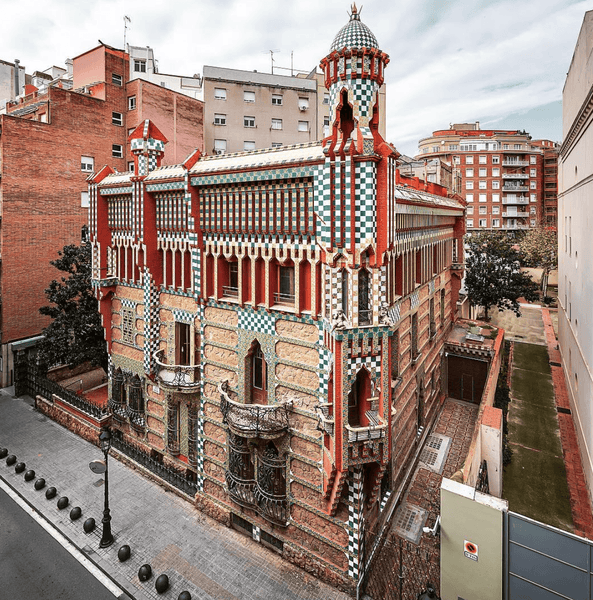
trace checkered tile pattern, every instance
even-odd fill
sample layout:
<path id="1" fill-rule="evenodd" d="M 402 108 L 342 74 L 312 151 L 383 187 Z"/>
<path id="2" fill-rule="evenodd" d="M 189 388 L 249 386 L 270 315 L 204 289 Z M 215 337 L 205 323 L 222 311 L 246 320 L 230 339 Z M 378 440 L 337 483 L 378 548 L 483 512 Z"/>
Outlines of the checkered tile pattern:
<path id="1" fill-rule="evenodd" d="M 397 324 L 401 318 L 400 313 L 401 309 L 401 305 L 397 304 L 388 311 L 389 316 L 391 320 L 394 324 Z"/>
<path id="2" fill-rule="evenodd" d="M 205 478 L 204 471 L 204 442 L 205 438 L 204 431 L 204 419 L 202 410 L 200 410 L 198 416 L 197 424 L 196 426 L 197 430 L 196 453 L 196 468 L 197 490 L 202 493 L 204 489 L 204 482 Z"/>
<path id="3" fill-rule="evenodd" d="M 330 177 L 330 161 L 328 157 L 323 165 L 323 169 L 319 177 L 316 178 L 315 185 L 315 212 L 321 217 L 322 221 L 319 228 L 321 233 L 320 237 L 323 244 L 327 245 L 331 245 L 331 222 L 332 218 L 331 211 L 331 196 L 330 192 L 332 183 Z"/>
<path id="4" fill-rule="evenodd" d="M 101 188 L 100 192 L 102 196 L 111 195 L 123 195 L 132 193 L 133 188 L 131 185 L 126 187 L 106 188 Z"/>
<path id="5" fill-rule="evenodd" d="M 137 306 L 137 302 L 134 301 L 127 298 L 121 298 L 121 301 L 122 307 L 126 308 L 130 308 L 135 310 Z"/>
<path id="6" fill-rule="evenodd" d="M 356 212 L 355 219 L 356 223 L 355 230 L 355 240 L 356 244 L 374 243 L 376 236 L 376 208 L 375 204 L 376 188 L 376 169 L 374 163 L 368 162 L 356 163 L 355 172 L 356 181 L 355 184 L 359 200 L 356 207 Z"/>
<path id="7" fill-rule="evenodd" d="M 360 15 L 354 13 L 348 22 L 338 32 L 331 45 L 330 52 L 344 48 L 380 48 L 376 38 L 373 33 L 360 19 Z"/>
<path id="8" fill-rule="evenodd" d="M 192 325 L 195 317 L 192 313 L 178 309 L 173 309 L 173 316 L 175 321 L 178 322 Z"/>
<path id="9" fill-rule="evenodd" d="M 354 78 L 352 81 L 352 88 L 353 92 L 352 97 L 354 104 L 358 109 L 358 116 L 370 116 L 374 105 L 373 101 L 379 86 L 374 82 L 365 78 Z"/>
<path id="10" fill-rule="evenodd" d="M 351 215 L 351 189 L 352 167 L 352 160 L 350 155 L 346 155 L 344 171 L 345 176 L 344 183 L 345 188 L 344 193 L 345 232 L 344 233 L 346 246 L 350 246 L 352 242 Z"/>
<path id="11" fill-rule="evenodd" d="M 357 374 L 364 365 L 370 373 L 372 381 L 378 386 L 380 385 L 381 363 L 381 356 L 365 356 L 361 357 L 357 357 L 348 359 L 347 364 L 348 377 L 347 384 L 349 390 L 355 379 Z"/>
<path id="12" fill-rule="evenodd" d="M 146 374 L 151 374 L 154 369 L 154 353 L 158 350 L 159 342 L 159 330 L 160 326 L 159 315 L 159 292 L 153 280 L 149 270 L 145 267 L 143 280 L 144 284 L 144 337 L 145 335 L 143 366 Z"/>
<path id="13" fill-rule="evenodd" d="M 419 295 L 417 290 L 410 295 L 411 301 L 411 308 L 412 310 L 418 307 L 420 302 L 419 301 Z"/>
<path id="14" fill-rule="evenodd" d="M 328 391 L 329 374 L 332 368 L 334 359 L 333 355 L 327 347 L 323 346 L 319 349 L 319 392 L 324 401 L 327 397 Z"/>
<path id="15" fill-rule="evenodd" d="M 363 517 L 363 485 L 362 470 L 359 466 L 351 469 L 348 478 L 348 543 L 348 575 L 355 580 L 358 580 L 360 573 L 360 568 L 363 557 L 364 526 Z"/>
<path id="16" fill-rule="evenodd" d="M 435 281 L 433 278 L 429 283 L 429 294 L 434 294 L 435 290 Z"/>
<path id="17" fill-rule="evenodd" d="M 191 178 L 191 186 L 207 186 L 262 181 L 262 176 L 260 171 L 252 171 L 250 172 L 245 172 L 222 174 L 205 175 Z M 304 178 L 314 176 L 317 169 L 316 165 L 306 165 L 308 166 L 280 169 L 274 169 L 266 170 L 265 181 L 283 180 L 299 178 Z"/>
<path id="18" fill-rule="evenodd" d="M 238 310 L 238 326 L 240 329 L 272 335 L 275 335 L 275 330 L 276 320 L 275 316 L 268 313 L 264 310 L 256 311 L 247 308 Z"/>

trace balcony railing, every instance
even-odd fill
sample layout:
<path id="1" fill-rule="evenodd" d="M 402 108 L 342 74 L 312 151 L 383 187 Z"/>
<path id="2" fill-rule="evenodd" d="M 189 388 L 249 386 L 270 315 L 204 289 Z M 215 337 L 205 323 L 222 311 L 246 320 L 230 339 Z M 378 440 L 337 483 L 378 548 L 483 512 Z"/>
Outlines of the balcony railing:
<path id="1" fill-rule="evenodd" d="M 503 218 L 525 218 L 529 216 L 529 212 L 521 212 L 511 213 L 507 212 L 503 212 L 502 215 Z"/>
<path id="2" fill-rule="evenodd" d="M 286 486 L 284 476 L 286 461 L 283 457 L 269 456 L 265 452 L 258 455 L 258 472 L 257 483 L 254 490 L 255 501 L 257 506 L 257 510 L 260 515 L 269 521 L 282 526 L 286 526 L 288 522 L 288 505 L 286 493 Z"/>
<path id="3" fill-rule="evenodd" d="M 294 306 L 295 302 L 295 294 L 289 294 L 278 292 L 274 292 L 274 304 Z"/>
<path id="4" fill-rule="evenodd" d="M 508 205 L 525 205 L 529 204 L 529 198 L 526 196 L 519 196 L 509 195 L 504 197 L 503 198 L 503 204 Z"/>
<path id="5" fill-rule="evenodd" d="M 506 224 L 502 226 L 502 229 L 509 230 L 524 230 L 529 229 L 529 225 L 517 224 Z"/>
<path id="6" fill-rule="evenodd" d="M 254 479 L 243 479 L 227 470 L 225 474 L 227 484 L 231 498 L 240 505 L 249 508 L 253 508 L 256 502 L 255 499 L 254 492 L 256 484 Z"/>
<path id="7" fill-rule="evenodd" d="M 511 160 L 507 159 L 502 161 L 502 166 L 507 167 L 524 167 L 529 166 L 529 161 L 519 160 Z"/>
<path id="8" fill-rule="evenodd" d="M 521 147 L 519 148 L 509 148 L 507 149 L 503 148 L 502 151 L 504 153 L 514 154 L 531 152 L 530 151 L 530 149 L 526 146 L 521 145 Z"/>
<path id="9" fill-rule="evenodd" d="M 227 424 L 236 435 L 247 437 L 257 437 L 265 439 L 272 439 L 280 436 L 287 432 L 290 426 L 289 419 L 289 410 L 292 406 L 292 401 L 274 405 L 244 404 L 230 400 L 228 382 L 219 383 L 218 389 L 221 398 L 220 406 L 223 417 L 223 423 Z"/>
<path id="10" fill-rule="evenodd" d="M 367 411 L 366 415 L 369 420 L 369 425 L 362 427 L 355 427 L 348 424 L 345 426 L 348 431 L 348 442 L 356 442 L 386 438 L 387 432 L 387 423 L 378 415 L 373 411 Z"/>
<path id="11" fill-rule="evenodd" d="M 238 298 L 238 287 L 228 286 L 223 286 L 223 297 L 231 298 L 236 299 Z"/>
<path id="12" fill-rule="evenodd" d="M 372 309 L 362 309 L 358 311 L 358 324 L 361 326 L 367 325 L 371 325 L 372 323 Z"/>
<path id="13" fill-rule="evenodd" d="M 162 387 L 166 389 L 189 393 L 194 392 L 199 389 L 200 383 L 200 371 L 198 365 L 176 365 L 166 364 L 164 348 L 154 353 L 154 358 L 158 368 L 157 377 L 159 382 Z"/>
<path id="14" fill-rule="evenodd" d="M 334 417 L 329 415 L 329 408 L 333 405 L 330 403 L 320 403 L 316 408 L 319 420 L 318 426 L 318 430 L 322 431 L 332 436 L 334 432 Z"/>
<path id="15" fill-rule="evenodd" d="M 514 192 L 521 191 L 528 191 L 530 187 L 526 186 L 516 185 L 511 185 L 505 184 L 502 188 L 503 191 L 516 191 Z"/>
<path id="16" fill-rule="evenodd" d="M 529 179 L 529 174 L 523 173 L 503 173 L 502 175 L 503 179 Z"/>

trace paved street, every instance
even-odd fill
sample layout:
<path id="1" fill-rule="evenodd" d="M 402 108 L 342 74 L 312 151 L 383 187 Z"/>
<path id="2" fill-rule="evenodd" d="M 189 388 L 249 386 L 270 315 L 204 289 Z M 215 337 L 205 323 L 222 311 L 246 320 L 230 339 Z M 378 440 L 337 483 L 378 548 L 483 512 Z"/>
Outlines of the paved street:
<path id="1" fill-rule="evenodd" d="M 94 600 L 113 600 L 115 596 L 95 578 L 5 492 L 0 489 L 0 574 L 2 581 L 2 597 L 14 600 L 52 600 L 56 598 L 63 600 L 79 600 L 81 589 L 85 590 L 86 595 Z"/>
<path id="2" fill-rule="evenodd" d="M 0 477 L 53 523 L 89 557 L 137 599 L 176 598 L 182 590 L 189 590 L 193 600 L 306 600 L 344 600 L 349 597 L 309 575 L 255 542 L 199 513 L 192 505 L 115 460 L 110 458 L 109 482 L 115 544 L 108 549 L 99 549 L 100 531 L 103 503 L 102 476 L 93 474 L 87 466 L 91 460 L 102 458 L 100 450 L 35 411 L 30 398 L 16 399 L 5 389 L 0 394 L 0 448 L 5 447 L 29 468 L 58 490 L 56 498 L 47 501 L 44 491 L 38 491 L 2 459 L 0 463 Z M 169 575 L 171 587 L 165 594 L 157 595 L 153 584 L 160 573 Z M 142 584 L 137 577 L 139 567 L 145 563 L 151 564 L 154 576 L 147 582 Z M 125 563 L 118 562 L 117 551 L 124 544 L 131 545 L 132 557 Z M 100 526 L 90 534 L 85 534 L 81 525 L 89 516 L 94 518 Z M 68 514 L 73 506 L 80 506 L 84 515 L 77 521 L 71 521 Z M 65 495 L 69 498 L 69 508 L 59 511 L 56 499 Z"/>

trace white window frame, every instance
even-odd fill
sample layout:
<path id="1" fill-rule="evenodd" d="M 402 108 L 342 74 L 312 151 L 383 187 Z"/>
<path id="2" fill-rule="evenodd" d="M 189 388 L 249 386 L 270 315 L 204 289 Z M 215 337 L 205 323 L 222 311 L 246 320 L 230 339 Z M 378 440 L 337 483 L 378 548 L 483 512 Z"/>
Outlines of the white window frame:
<path id="1" fill-rule="evenodd" d="M 487 172 L 487 168 L 480 168 L 479 171 L 479 177 L 486 177 L 488 176 Z"/>
<path id="2" fill-rule="evenodd" d="M 492 158 L 492 164 L 500 164 L 500 156 L 498 155 L 493 155 Z"/>
<path id="3" fill-rule="evenodd" d="M 530 177 L 536 177 L 537 175 L 537 171 L 534 167 L 533 169 L 530 169 Z"/>
<path id="4" fill-rule="evenodd" d="M 530 158 L 530 164 L 537 164 L 537 157 L 535 155 L 531 155 Z"/>
<path id="5" fill-rule="evenodd" d="M 217 154 L 225 154 L 227 150 L 227 140 L 225 139 L 215 139 L 214 142 L 214 153 Z"/>
<path id="6" fill-rule="evenodd" d="M 487 194 L 483 193 L 480 193 L 479 196 L 479 201 L 480 203 L 484 203 L 487 202 Z"/>
<path id="7" fill-rule="evenodd" d="M 255 116 L 244 116 L 244 127 L 249 128 L 254 128 L 256 127 L 255 120 Z"/>
<path id="8" fill-rule="evenodd" d="M 217 126 L 226 126 L 226 119 L 227 115 L 225 114 L 219 113 L 215 113 L 214 115 L 214 119 L 213 124 Z"/>
<path id="9" fill-rule="evenodd" d="M 278 130 L 282 130 L 283 128 L 283 124 L 282 119 L 272 118 L 271 121 L 271 129 Z"/>
<path id="10" fill-rule="evenodd" d="M 81 156 L 81 171 L 89 172 L 93 172 L 94 170 L 94 157 L 85 156 Z"/>
<path id="11" fill-rule="evenodd" d="M 491 184 L 492 189 L 500 189 L 500 181 L 498 180 L 492 180 Z"/>
<path id="12" fill-rule="evenodd" d="M 89 192 L 87 191 L 82 191 L 81 194 L 81 205 L 80 203 L 81 208 L 88 208 L 90 207 L 90 203 Z"/>
<path id="13" fill-rule="evenodd" d="M 500 194 L 492 194 L 492 202 L 500 202 Z"/>
<path id="14" fill-rule="evenodd" d="M 282 147 L 283 144 L 280 142 L 272 142 L 271 148 L 278 148 Z"/>
<path id="15" fill-rule="evenodd" d="M 309 98 L 307 97 L 299 97 L 298 100 L 298 107 L 300 111 L 305 111 L 309 109 Z"/>
<path id="16" fill-rule="evenodd" d="M 493 216 L 495 213 L 496 215 L 500 214 L 500 206 L 492 206 L 492 212 Z"/>
<path id="17" fill-rule="evenodd" d="M 466 194 L 465 198 L 466 200 L 466 202 L 470 203 L 474 202 L 474 194 Z"/>
<path id="18" fill-rule="evenodd" d="M 532 180 L 531 182 L 530 180 L 530 189 L 537 189 L 537 182 Z"/>
<path id="19" fill-rule="evenodd" d="M 244 151 L 252 151 L 256 149 L 256 145 L 255 141 L 244 141 L 243 148 Z"/>
<path id="20" fill-rule="evenodd" d="M 473 215 L 474 209 L 473 205 L 471 206 L 467 206 L 466 209 L 466 214 L 469 215 Z"/>
<path id="21" fill-rule="evenodd" d="M 123 146 L 119 144 L 112 144 L 112 157 L 117 158 L 123 158 Z"/>
<path id="22" fill-rule="evenodd" d="M 479 155 L 479 164 L 487 164 L 487 155 Z"/>
<path id="23" fill-rule="evenodd" d="M 487 223 L 487 219 L 479 219 L 478 226 L 486 228 L 488 226 Z"/>
<path id="24" fill-rule="evenodd" d="M 466 223 L 468 228 L 472 228 L 473 226 L 473 219 L 467 219 Z"/>
<path id="25" fill-rule="evenodd" d="M 492 168 L 492 175 L 493 177 L 497 177 L 500 176 L 500 168 L 496 167 L 494 168 Z"/>
<path id="26" fill-rule="evenodd" d="M 298 123 L 298 131 L 301 132 L 309 132 L 309 122 L 307 121 L 303 121 L 299 120 Z"/>
<path id="27" fill-rule="evenodd" d="M 128 110 L 135 110 L 137 106 L 136 101 L 136 96 L 134 95 L 128 97 Z"/>
<path id="28" fill-rule="evenodd" d="M 244 102 L 251 103 L 255 103 L 255 91 L 245 90 L 244 89 L 243 98 Z"/>
<path id="29" fill-rule="evenodd" d="M 465 172 L 465 176 L 468 177 L 473 177 L 474 175 L 474 169 L 472 168 L 466 168 Z"/>
<path id="30" fill-rule="evenodd" d="M 121 87 L 123 84 L 123 80 L 122 75 L 116 74 L 117 73 L 112 73 L 112 84 L 117 85 L 115 86 Z"/>
<path id="31" fill-rule="evenodd" d="M 227 92 L 226 88 L 214 88 L 214 99 L 218 100 L 222 100 L 226 101 L 227 97 Z"/>
<path id="32" fill-rule="evenodd" d="M 537 202 L 537 195 L 535 194 L 530 194 L 530 202 L 533 203 Z"/>
<path id="33" fill-rule="evenodd" d="M 283 95 L 279 94 L 272 94 L 271 100 L 271 104 L 277 106 L 282 106 L 283 104 Z"/>
<path id="34" fill-rule="evenodd" d="M 142 73 L 146 73 L 146 60 L 142 59 L 133 59 L 134 61 L 133 65 L 134 69 L 134 72 Z"/>
<path id="35" fill-rule="evenodd" d="M 479 207 L 479 214 L 482 215 L 486 215 L 488 214 L 487 207 L 488 209 L 487 205 L 485 205 Z"/>
<path id="36" fill-rule="evenodd" d="M 492 222 L 492 227 L 500 227 L 500 219 L 493 219 Z"/>
<path id="37" fill-rule="evenodd" d="M 479 180 L 479 189 L 487 189 L 487 181 L 485 180 Z"/>
<path id="38" fill-rule="evenodd" d="M 466 190 L 473 190 L 474 188 L 474 182 L 472 181 L 466 181 L 466 187 L 465 185 Z"/>
<path id="39" fill-rule="evenodd" d="M 123 114 L 115 111 L 112 111 L 112 124 L 118 126 L 123 126 Z"/>
<path id="40" fill-rule="evenodd" d="M 474 157 L 472 156 L 466 155 L 465 159 L 465 163 L 468 164 L 474 164 Z"/>

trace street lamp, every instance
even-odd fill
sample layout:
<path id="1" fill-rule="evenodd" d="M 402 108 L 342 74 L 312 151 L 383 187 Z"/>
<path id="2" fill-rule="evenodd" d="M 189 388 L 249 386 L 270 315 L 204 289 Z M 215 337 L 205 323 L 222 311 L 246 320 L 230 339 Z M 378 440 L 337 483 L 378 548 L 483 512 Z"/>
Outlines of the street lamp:
<path id="1" fill-rule="evenodd" d="M 103 528 L 101 541 L 100 542 L 100 547 L 105 548 L 111 545 L 114 540 L 111 530 L 111 519 L 109 506 L 108 489 L 108 456 L 111 445 L 112 436 L 108 428 L 104 428 L 101 432 L 99 436 L 100 445 L 105 457 L 105 473 L 104 508 L 102 523 Z"/>

